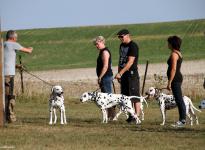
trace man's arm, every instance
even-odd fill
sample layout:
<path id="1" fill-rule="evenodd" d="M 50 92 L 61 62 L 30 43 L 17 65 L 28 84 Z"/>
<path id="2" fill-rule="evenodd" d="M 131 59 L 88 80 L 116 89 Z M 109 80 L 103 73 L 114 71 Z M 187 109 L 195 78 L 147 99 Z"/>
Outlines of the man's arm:
<path id="1" fill-rule="evenodd" d="M 116 79 L 120 79 L 121 77 L 124 73 L 124 72 L 128 71 L 134 62 L 135 58 L 134 56 L 130 56 L 128 57 L 128 61 L 125 66 L 125 67 L 118 72 L 115 77 Z"/>
<path id="2" fill-rule="evenodd" d="M 27 48 L 24 47 L 19 50 L 26 53 L 32 53 L 33 48 L 31 47 L 29 47 Z"/>

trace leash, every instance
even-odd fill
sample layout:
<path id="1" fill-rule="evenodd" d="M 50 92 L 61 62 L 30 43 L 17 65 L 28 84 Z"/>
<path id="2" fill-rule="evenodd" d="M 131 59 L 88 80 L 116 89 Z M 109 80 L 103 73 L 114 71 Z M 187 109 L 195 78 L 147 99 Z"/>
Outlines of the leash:
<path id="1" fill-rule="evenodd" d="M 171 94 L 172 92 L 173 91 L 169 90 L 165 87 L 163 88 L 158 89 L 162 91 L 162 90 L 166 90 L 170 93 L 167 94 Z"/>
<path id="2" fill-rule="evenodd" d="M 35 75 L 31 73 L 26 69 L 23 67 L 21 70 L 25 72 L 38 79 L 44 83 L 50 86 L 54 86 L 54 85 L 42 79 L 36 75 Z"/>
<path id="3" fill-rule="evenodd" d="M 94 91 L 92 92 L 96 92 L 100 90 L 101 88 L 100 87 L 98 88 Z"/>

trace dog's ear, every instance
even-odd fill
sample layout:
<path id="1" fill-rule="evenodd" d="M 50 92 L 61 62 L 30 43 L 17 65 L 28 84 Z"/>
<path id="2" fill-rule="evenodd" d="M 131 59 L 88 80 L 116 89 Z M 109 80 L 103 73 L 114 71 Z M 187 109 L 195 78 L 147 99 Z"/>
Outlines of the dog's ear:
<path id="1" fill-rule="evenodd" d="M 54 89 L 54 87 L 51 88 L 51 93 L 53 93 Z"/>
<path id="2" fill-rule="evenodd" d="M 158 95 L 161 91 L 161 89 L 155 88 L 155 96 L 159 96 Z"/>
<path id="3" fill-rule="evenodd" d="M 159 91 L 157 90 L 159 89 L 155 87 L 154 90 L 155 88 L 155 92 Z"/>

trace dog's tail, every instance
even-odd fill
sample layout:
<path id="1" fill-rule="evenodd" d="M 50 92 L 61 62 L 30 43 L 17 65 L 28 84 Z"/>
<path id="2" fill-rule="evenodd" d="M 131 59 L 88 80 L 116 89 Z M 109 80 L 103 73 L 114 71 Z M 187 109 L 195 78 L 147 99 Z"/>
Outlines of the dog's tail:
<path id="1" fill-rule="evenodd" d="M 191 100 L 191 99 L 186 96 L 183 97 L 185 98 L 190 102 L 188 103 L 192 106 L 191 107 L 195 109 L 196 111 L 201 112 L 201 110 L 197 109 L 193 104 Z"/>
<path id="2" fill-rule="evenodd" d="M 148 104 L 146 100 L 146 98 L 149 96 L 142 97 L 144 96 L 130 96 L 130 98 L 137 98 L 141 100 L 139 101 L 143 103 L 144 102 L 145 102 L 148 108 Z"/>

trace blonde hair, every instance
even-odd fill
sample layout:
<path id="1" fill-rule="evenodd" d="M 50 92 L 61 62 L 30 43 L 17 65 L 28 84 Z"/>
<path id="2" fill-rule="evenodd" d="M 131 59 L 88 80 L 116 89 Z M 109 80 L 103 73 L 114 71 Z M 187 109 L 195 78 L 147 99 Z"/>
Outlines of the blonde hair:
<path id="1" fill-rule="evenodd" d="M 105 38 L 102 36 L 97 36 L 97 37 L 93 39 L 93 43 L 94 45 L 98 42 L 103 42 L 105 45 Z"/>

